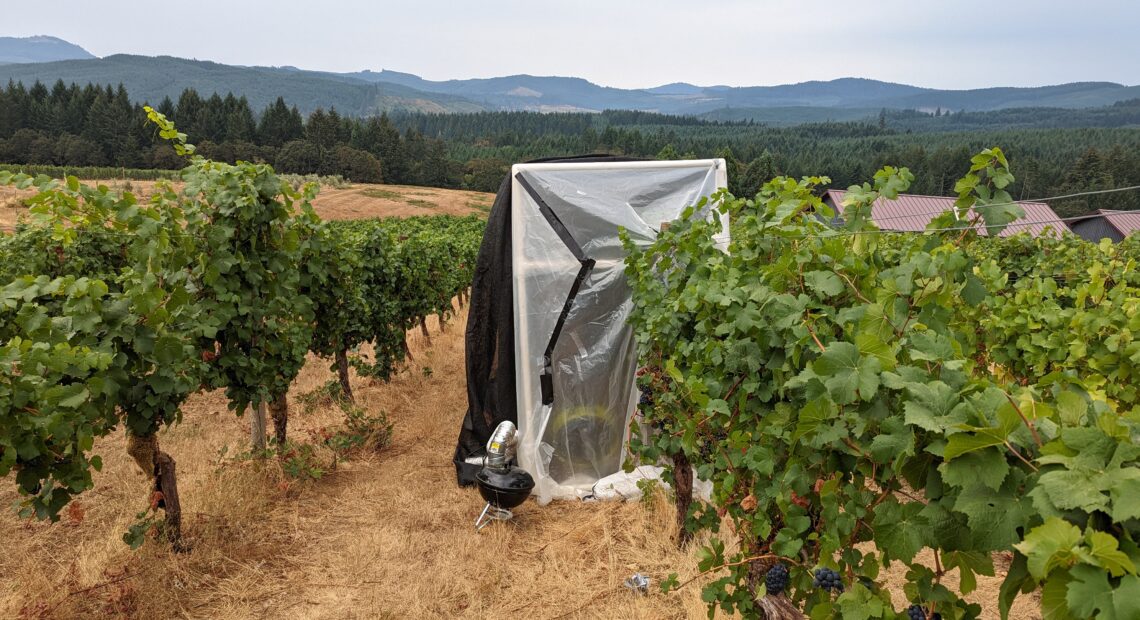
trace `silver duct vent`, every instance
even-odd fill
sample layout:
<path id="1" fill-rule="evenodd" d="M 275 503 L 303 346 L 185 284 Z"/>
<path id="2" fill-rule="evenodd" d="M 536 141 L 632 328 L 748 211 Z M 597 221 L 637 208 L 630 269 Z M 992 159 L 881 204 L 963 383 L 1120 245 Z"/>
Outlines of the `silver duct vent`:
<path id="1" fill-rule="evenodd" d="M 529 496 L 535 485 L 533 478 L 524 470 L 511 464 L 516 452 L 517 442 L 517 429 L 511 421 L 503 421 L 496 427 L 486 446 L 486 455 L 483 467 L 476 476 L 476 482 L 481 495 L 487 502 L 475 525 L 477 532 L 494 520 L 507 520 L 513 517 L 511 509 L 523 503 Z"/>

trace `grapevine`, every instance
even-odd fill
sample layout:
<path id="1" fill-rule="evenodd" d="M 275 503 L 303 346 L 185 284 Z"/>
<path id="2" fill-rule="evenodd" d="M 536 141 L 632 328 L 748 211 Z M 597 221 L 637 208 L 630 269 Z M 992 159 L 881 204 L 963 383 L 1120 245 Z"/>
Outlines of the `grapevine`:
<path id="1" fill-rule="evenodd" d="M 1013 560 L 999 597 L 984 604 L 1006 616 L 1016 596 L 1040 587 L 1043 606 L 1076 617 L 1140 617 L 1139 513 L 1129 490 L 1140 477 L 1139 421 L 1132 388 L 1134 310 L 1129 249 L 1081 246 L 1073 240 L 1041 241 L 1039 246 L 1062 255 L 1070 245 L 1091 258 L 1083 272 L 1060 287 L 1052 258 L 1039 277 L 1028 260 L 999 261 L 1039 242 L 999 241 L 978 235 L 978 224 L 995 233 L 1021 214 L 1005 189 L 1014 180 L 1004 153 L 995 147 L 972 157 L 969 173 L 958 182 L 955 210 L 935 219 L 926 235 L 881 234 L 868 218 L 872 203 L 904 192 L 913 176 L 906 169 L 883 168 L 872 181 L 849 189 L 841 221 L 816 197 L 826 178 L 773 179 L 752 200 L 721 193 L 689 210 L 646 249 L 628 243 L 627 275 L 635 296 L 631 322 L 656 404 L 641 410 L 647 425 L 660 431 L 633 447 L 646 462 L 662 462 L 675 478 L 678 463 L 693 463 L 698 476 L 713 483 L 712 506 L 681 507 L 687 531 L 712 530 L 712 543 L 700 550 L 704 568 L 721 566 L 725 576 L 708 583 L 702 597 L 713 607 L 758 618 L 764 605 L 749 557 L 777 556 L 823 567 L 806 584 L 794 574 L 787 595 L 811 617 L 897 618 L 879 581 L 881 568 L 899 561 L 908 568 L 907 598 L 930 602 L 944 618 L 975 618 L 983 608 L 964 599 L 976 586 L 976 575 L 994 575 L 993 552 L 1012 552 Z M 715 245 L 720 219 L 705 216 L 714 209 L 729 216 L 732 241 L 726 253 Z M 729 554 L 719 532 L 735 532 L 739 551 Z M 962 576 L 956 589 L 943 578 L 953 568 Z M 923 548 L 933 552 L 933 567 L 916 560 Z"/>
<path id="2" fill-rule="evenodd" d="M 424 218 L 406 223 L 378 221 L 360 224 L 362 232 L 342 238 L 334 227 L 319 221 L 309 204 L 317 188 L 294 189 L 263 164 L 219 164 L 194 155 L 195 150 L 167 119 L 149 109 L 150 119 L 190 165 L 180 173 L 184 189 L 162 181 L 145 204 L 128 192 L 116 193 L 69 178 L 62 181 L 0 171 L 0 184 L 38 191 L 29 201 L 33 218 L 10 235 L 0 234 L 0 476 L 14 475 L 23 514 L 53 521 L 73 497 L 93 487 L 92 472 L 102 468 L 102 456 L 93 454 L 95 439 L 125 427 L 129 453 L 155 485 L 147 493 L 148 512 L 164 508 L 163 531 L 176 550 L 184 548 L 174 458 L 159 447 L 158 431 L 181 420 L 180 407 L 190 395 L 204 388 L 224 387 L 236 412 L 266 403 L 274 410 L 278 442 L 285 443 L 285 393 L 309 351 L 335 355 L 368 340 L 402 341 L 408 325 L 428 314 L 450 315 L 452 299 L 469 283 L 483 223 L 475 218 Z M 400 296 L 400 276 L 416 282 L 417 297 Z M 395 243 L 396 232 L 415 228 L 415 244 Z M 384 258 L 399 256 L 400 263 L 384 263 Z"/>

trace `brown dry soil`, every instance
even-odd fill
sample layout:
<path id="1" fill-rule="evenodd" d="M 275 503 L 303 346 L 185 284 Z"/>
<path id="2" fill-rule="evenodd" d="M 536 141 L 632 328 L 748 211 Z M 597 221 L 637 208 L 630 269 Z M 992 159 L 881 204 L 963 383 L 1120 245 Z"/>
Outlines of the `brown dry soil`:
<path id="1" fill-rule="evenodd" d="M 488 213 L 495 195 L 481 192 L 410 186 L 362 184 L 353 184 L 345 188 L 323 187 L 313 204 L 316 211 L 324 219 L 339 220 L 386 216 L 407 217 L 412 216 L 450 214 L 459 215 Z M 0 190 L 0 231 L 11 231 L 26 209 L 22 201 L 34 193 L 28 190 L 23 191 L 4 186 Z M 91 185 L 103 184 L 115 191 L 131 190 L 140 200 L 145 200 L 153 191 L 155 181 L 113 181 L 83 181 Z"/>
<path id="2" fill-rule="evenodd" d="M 475 490 L 457 488 L 450 459 L 466 403 L 462 329 L 467 317 L 462 311 L 441 331 L 436 319 L 429 320 L 431 343 L 417 329 L 408 336 L 415 360 L 388 384 L 352 376 L 358 404 L 371 413 L 385 411 L 395 426 L 391 446 L 377 453 L 356 454 L 316 481 L 297 481 L 285 475 L 280 460 L 235 459 L 248 443 L 248 421 L 229 412 L 222 392 L 199 393 L 186 403 L 182 423 L 159 434 L 162 448 L 176 459 L 186 537 L 193 549 L 177 554 L 153 538 L 134 552 L 120 538 L 148 503 L 148 483 L 125 452 L 125 438 L 120 434 L 97 441 L 95 449 L 105 463 L 92 489 L 70 504 L 57 524 L 20 519 L 7 507 L 19 500 L 9 478 L 0 489 L 0 618 L 603 618 L 704 618 L 707 609 L 700 599 L 701 585 L 716 575 L 700 576 L 693 548 L 679 551 L 674 544 L 674 510 L 663 494 L 631 503 L 528 502 L 516 510 L 516 518 L 475 533 L 472 524 L 483 504 Z M 403 214 L 404 205 L 368 209 L 369 201 L 434 200 L 442 212 L 464 212 L 470 201 L 490 205 L 490 195 L 388 186 L 358 186 L 324 192 L 317 208 L 329 217 Z M 334 378 L 327 361 L 311 358 L 291 389 L 290 437 L 301 442 L 344 421 L 339 409 L 327 402 L 306 413 L 297 399 Z M 992 607 L 1003 573 L 981 578 L 973 599 Z M 635 571 L 651 576 L 655 584 L 648 595 L 635 595 L 620 584 Z M 897 563 L 886 577 L 897 606 L 903 606 L 904 570 Z M 1035 599 L 1022 596 L 1013 610 L 1013 619 L 1040 618 Z M 672 572 L 691 582 L 675 593 L 661 594 L 655 583 Z M 397 193 L 404 198 L 359 196 L 366 190 Z M 317 451 L 323 463 L 333 462 L 328 452 Z M 983 618 L 998 618 L 996 609 L 988 609 Z"/>

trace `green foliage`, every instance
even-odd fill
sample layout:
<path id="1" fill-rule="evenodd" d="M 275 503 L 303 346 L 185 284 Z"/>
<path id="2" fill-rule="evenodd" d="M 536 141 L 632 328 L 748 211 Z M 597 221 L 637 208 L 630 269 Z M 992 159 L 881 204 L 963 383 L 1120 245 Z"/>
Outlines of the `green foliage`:
<path id="1" fill-rule="evenodd" d="M 69 176 L 86 179 L 160 180 L 173 180 L 177 178 L 179 172 L 173 170 L 83 166 L 41 165 L 31 164 L 0 164 L 0 170 L 4 170 L 14 173 L 22 173 L 34 176 L 43 175 L 55 178 L 65 178 Z"/>
<path id="2" fill-rule="evenodd" d="M 351 184 L 342 176 L 338 174 L 331 175 L 301 174 L 280 174 L 280 178 L 291 186 L 294 190 L 299 191 L 304 186 L 310 184 L 315 184 L 321 187 L 328 187 L 336 189 L 341 189 L 348 188 Z"/>
<path id="3" fill-rule="evenodd" d="M 127 532 L 123 534 L 122 539 L 132 550 L 136 550 L 144 544 L 147 536 L 152 530 L 161 526 L 162 520 L 158 517 L 148 510 L 137 513 L 134 520 L 128 528 Z"/>
<path id="4" fill-rule="evenodd" d="M 270 166 L 243 162 L 233 165 L 193 157 L 181 176 L 186 185 L 180 195 L 170 198 L 180 204 L 192 233 L 208 240 L 208 252 L 199 258 L 199 304 L 218 325 L 202 337 L 199 350 L 216 352 L 204 379 L 210 387 L 225 387 L 230 407 L 239 413 L 284 393 L 303 364 L 312 336 L 314 303 L 303 291 L 301 265 L 306 254 L 305 242 L 320 238 L 321 225 L 310 204 L 318 188 L 308 184 L 299 192 L 277 177 Z M 192 155 L 195 150 L 162 114 L 147 107 L 148 116 L 181 155 Z"/>
<path id="5" fill-rule="evenodd" d="M 1001 291 L 977 306 L 975 316 L 984 341 L 986 355 L 1015 382 L 1030 383 L 1037 377 L 1059 373 L 1080 378 L 1078 387 L 1122 413 L 1140 415 L 1140 397 L 1135 386 L 1140 370 L 1140 344 L 1133 336 L 1139 329 L 1140 273 L 1137 269 L 1136 243 L 1130 241 L 1116 245 L 1109 243 L 1092 244 L 1068 235 L 1062 239 L 1031 240 L 1023 237 L 991 241 L 976 250 L 980 261 L 990 261 L 978 270 L 990 289 Z M 1066 415 L 1078 415 L 1071 396 L 1062 401 Z"/>
<path id="6" fill-rule="evenodd" d="M 1035 329 L 1053 309 L 1023 295 L 1053 281 L 1027 276 L 1010 291 L 1000 267 L 986 254 L 1003 243 L 978 236 L 975 226 L 982 222 L 993 235 L 1019 214 L 1004 189 L 1013 181 L 1004 153 L 995 148 L 979 153 L 958 185 L 957 212 L 940 217 L 926 236 L 880 234 L 866 217 L 873 201 L 905 191 L 913 177 L 907 169 L 883 168 L 871 182 L 848 189 L 844 229 L 828 228 L 833 213 L 815 195 L 827 178 L 773 179 L 748 201 L 724 192 L 690 209 L 647 249 L 628 243 L 627 275 L 635 293 L 631 321 L 654 398 L 644 419 L 659 431 L 646 444 L 634 439 L 634 449 L 649 463 L 682 451 L 714 486 L 712 508 L 694 507 L 687 527 L 719 531 L 718 511 L 740 538 L 740 551 L 729 555 L 718 538 L 701 551 L 701 571 L 723 567 L 725 575 L 706 586 L 702 597 L 712 607 L 756 616 L 747 565 L 755 558 L 778 556 L 792 567 L 790 595 L 812 617 L 897 617 L 888 597 L 876 583 L 882 567 L 897 561 L 909 566 L 906 597 L 948 618 L 976 618 L 982 609 L 961 599 L 976 587 L 976 574 L 993 575 L 992 552 L 1014 551 L 1015 559 L 999 601 L 985 602 L 1005 614 L 1017 593 L 1043 587 L 1043 610 L 1053 617 L 1128 617 L 1140 554 L 1131 487 L 1140 476 L 1139 418 L 1131 410 L 1130 368 L 1131 290 L 1112 296 L 1104 287 L 1104 267 L 1090 266 L 1086 280 L 1064 295 L 1076 309 L 1053 324 L 1064 344 L 1049 344 L 1050 327 Z M 812 567 L 834 568 L 848 587 L 838 596 L 809 588 Z M 1076 339 L 1119 335 L 1105 346 L 1121 351 L 1117 357 L 1070 342 L 1069 325 L 1090 324 Z M 733 239 L 726 253 L 714 245 L 720 219 L 704 217 L 711 208 L 729 214 Z M 940 560 L 934 569 L 915 562 L 924 547 Z M 1022 340 L 1038 341 L 1027 360 L 1016 360 Z M 942 580 L 952 567 L 962 574 L 956 591 Z"/>
<path id="7" fill-rule="evenodd" d="M 352 365 L 362 374 L 383 379 L 390 377 L 405 356 L 406 331 L 419 325 L 424 318 L 433 314 L 445 318 L 453 313 L 453 298 L 470 285 L 485 222 L 477 217 L 433 216 L 399 219 L 365 220 L 330 223 L 338 239 L 352 239 L 363 262 L 362 294 L 367 310 L 367 339 L 373 343 L 373 359 L 358 354 L 352 358 Z"/>
<path id="8" fill-rule="evenodd" d="M 312 481 L 321 479 L 327 471 L 320 460 L 315 447 L 308 443 L 289 442 L 282 446 L 278 446 L 279 458 L 282 469 L 286 476 L 295 480 Z"/>
<path id="9" fill-rule="evenodd" d="M 359 101 L 327 111 L 311 106 L 307 117 L 276 94 L 251 98 L 270 104 L 257 115 L 261 105 L 232 94 L 203 97 L 191 88 L 156 108 L 200 141 L 200 155 L 214 160 L 269 162 L 281 173 L 340 174 L 356 182 L 386 182 L 495 191 L 513 162 L 572 153 L 610 152 L 639 157 L 725 157 L 729 167 L 729 189 L 739 196 L 753 196 L 763 182 L 778 175 L 827 174 L 839 188 L 862 181 L 885 164 L 908 167 L 915 175 L 910 192 L 931 195 L 954 195 L 953 182 L 964 172 L 963 161 L 987 144 L 1000 143 L 1020 162 L 1019 179 L 1006 190 L 1020 199 L 1140 185 L 1140 100 L 1123 101 L 1103 108 L 1077 110 L 1029 108 L 933 115 L 915 110 L 780 108 L 717 110 L 700 118 L 618 110 L 590 113 L 499 112 L 373 115 L 356 118 Z M 173 173 L 132 168 L 180 168 L 186 164 L 138 119 L 143 111 L 122 88 L 57 84 L 49 88 L 41 84 L 0 86 L 0 108 L 11 112 L 0 118 L 0 161 L 22 162 L 36 166 L 100 166 L 89 173 L 106 178 L 152 178 Z M 1052 204 L 1061 216 L 1074 216 L 1100 208 L 1140 209 L 1140 194 L 1127 192 L 1076 198 Z M 76 169 L 26 168 L 25 172 L 89 177 Z M 760 112 L 767 116 L 762 123 L 743 120 Z M 319 93 L 328 106 L 329 92 Z"/>
<path id="10" fill-rule="evenodd" d="M 326 430 L 321 433 L 323 443 L 339 457 L 343 457 L 357 450 L 367 450 L 373 452 L 378 452 L 389 446 L 392 436 L 392 425 L 383 411 L 373 416 L 363 409 L 343 402 L 341 407 L 345 414 L 344 426 L 331 432 Z"/>

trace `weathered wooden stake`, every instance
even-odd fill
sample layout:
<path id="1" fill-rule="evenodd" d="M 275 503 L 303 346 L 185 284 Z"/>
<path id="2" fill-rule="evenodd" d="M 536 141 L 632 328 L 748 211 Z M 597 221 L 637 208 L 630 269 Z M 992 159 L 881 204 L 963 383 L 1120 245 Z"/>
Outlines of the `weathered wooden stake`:
<path id="1" fill-rule="evenodd" d="M 266 404 L 263 400 L 250 413 L 251 445 L 251 449 L 258 455 L 263 454 L 266 448 Z"/>

